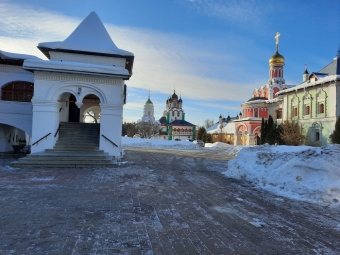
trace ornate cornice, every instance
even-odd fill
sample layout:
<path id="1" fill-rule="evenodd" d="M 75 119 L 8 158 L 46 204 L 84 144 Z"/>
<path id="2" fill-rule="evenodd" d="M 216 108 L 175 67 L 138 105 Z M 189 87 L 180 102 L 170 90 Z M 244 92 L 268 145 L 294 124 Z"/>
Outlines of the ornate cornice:
<path id="1" fill-rule="evenodd" d="M 63 81 L 68 81 L 85 82 L 103 84 L 112 84 L 123 85 L 123 79 L 119 78 L 120 79 L 114 78 L 101 78 L 97 77 L 95 78 L 91 77 L 87 77 L 68 75 L 55 74 L 51 75 L 36 73 L 35 75 L 35 79 L 38 80 L 44 80 Z"/>
<path id="2" fill-rule="evenodd" d="M 33 74 L 27 71 L 22 69 L 22 68 L 17 66 L 3 65 L 0 64 L 0 72 L 14 73 L 29 74 L 33 75 Z"/>

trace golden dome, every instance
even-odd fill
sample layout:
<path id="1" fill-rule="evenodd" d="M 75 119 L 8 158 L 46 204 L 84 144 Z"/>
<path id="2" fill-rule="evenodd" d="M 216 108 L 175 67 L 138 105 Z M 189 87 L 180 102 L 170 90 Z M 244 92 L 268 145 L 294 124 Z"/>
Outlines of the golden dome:
<path id="1" fill-rule="evenodd" d="M 278 49 L 277 49 L 275 54 L 269 59 L 269 64 L 273 64 L 280 63 L 284 64 L 285 60 L 283 56 L 280 53 L 279 55 Z"/>

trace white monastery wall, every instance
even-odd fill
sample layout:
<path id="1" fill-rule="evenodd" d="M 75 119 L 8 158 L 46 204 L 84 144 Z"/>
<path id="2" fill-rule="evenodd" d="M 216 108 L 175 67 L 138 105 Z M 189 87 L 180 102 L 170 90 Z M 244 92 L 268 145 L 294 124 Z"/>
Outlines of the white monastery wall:
<path id="1" fill-rule="evenodd" d="M 29 135 L 33 134 L 32 133 L 32 104 L 28 102 L 5 101 L 0 101 L 0 123 L 10 125 L 19 128 L 25 132 Z"/>
<path id="2" fill-rule="evenodd" d="M 31 72 L 26 71 L 24 70 L 19 66 L 4 65 L 0 64 L 0 87 L 1 87 L 6 84 L 13 81 L 21 81 L 34 82 L 34 74 Z"/>
<path id="3" fill-rule="evenodd" d="M 25 140 L 25 133 L 31 136 L 32 134 L 32 104 L 29 102 L 5 101 L 0 100 L 0 123 L 1 127 L 0 142 L 0 152 L 12 150 L 12 144 L 16 144 L 17 142 L 12 140 L 10 143 L 4 142 L 9 134 L 14 135 L 19 135 L 19 138 Z M 10 82 L 19 81 L 34 82 L 34 74 L 30 72 L 24 70 L 19 66 L 4 65 L 0 65 L 0 88 Z M 1 124 L 7 124 L 2 126 Z"/>

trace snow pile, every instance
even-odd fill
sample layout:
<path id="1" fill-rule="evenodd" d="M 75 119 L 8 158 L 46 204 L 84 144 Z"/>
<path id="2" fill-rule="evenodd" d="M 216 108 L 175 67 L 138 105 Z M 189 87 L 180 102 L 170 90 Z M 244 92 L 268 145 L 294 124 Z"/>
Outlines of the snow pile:
<path id="1" fill-rule="evenodd" d="M 228 162 L 228 169 L 224 174 L 228 177 L 239 179 L 244 179 L 250 181 L 256 185 L 280 195 L 296 199 L 325 204 L 339 205 L 340 197 L 340 145 L 329 145 L 324 147 L 318 148 L 306 146 L 275 146 L 263 145 L 243 148 L 234 159 Z"/>
<path id="2" fill-rule="evenodd" d="M 222 151 L 227 155 L 230 156 L 236 156 L 243 147 L 241 146 L 233 146 L 226 143 L 218 142 L 214 142 L 216 143 L 206 143 L 205 146 L 206 149 Z"/>
<path id="3" fill-rule="evenodd" d="M 184 141 L 164 140 L 148 139 L 136 138 L 122 137 L 122 146 L 135 147 L 158 148 L 179 149 L 198 149 L 203 148 L 198 145 L 188 141 Z"/>
<path id="4" fill-rule="evenodd" d="M 220 150 L 222 149 L 226 149 L 232 146 L 226 143 L 218 142 L 214 142 L 216 143 L 206 143 L 205 146 L 206 147 L 213 149 L 218 149 Z"/>

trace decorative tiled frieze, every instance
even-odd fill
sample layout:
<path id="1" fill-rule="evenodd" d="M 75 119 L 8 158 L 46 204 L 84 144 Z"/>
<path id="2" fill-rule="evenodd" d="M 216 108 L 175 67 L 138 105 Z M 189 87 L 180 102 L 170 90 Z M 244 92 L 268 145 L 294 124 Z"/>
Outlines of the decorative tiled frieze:
<path id="1" fill-rule="evenodd" d="M 83 77 L 75 76 L 70 76 L 56 75 L 36 74 L 35 75 L 35 79 L 38 80 L 46 80 L 63 81 L 67 81 L 86 82 L 90 83 L 109 84 L 119 84 L 123 85 L 123 81 L 122 79 L 118 79 L 98 78 Z"/>

